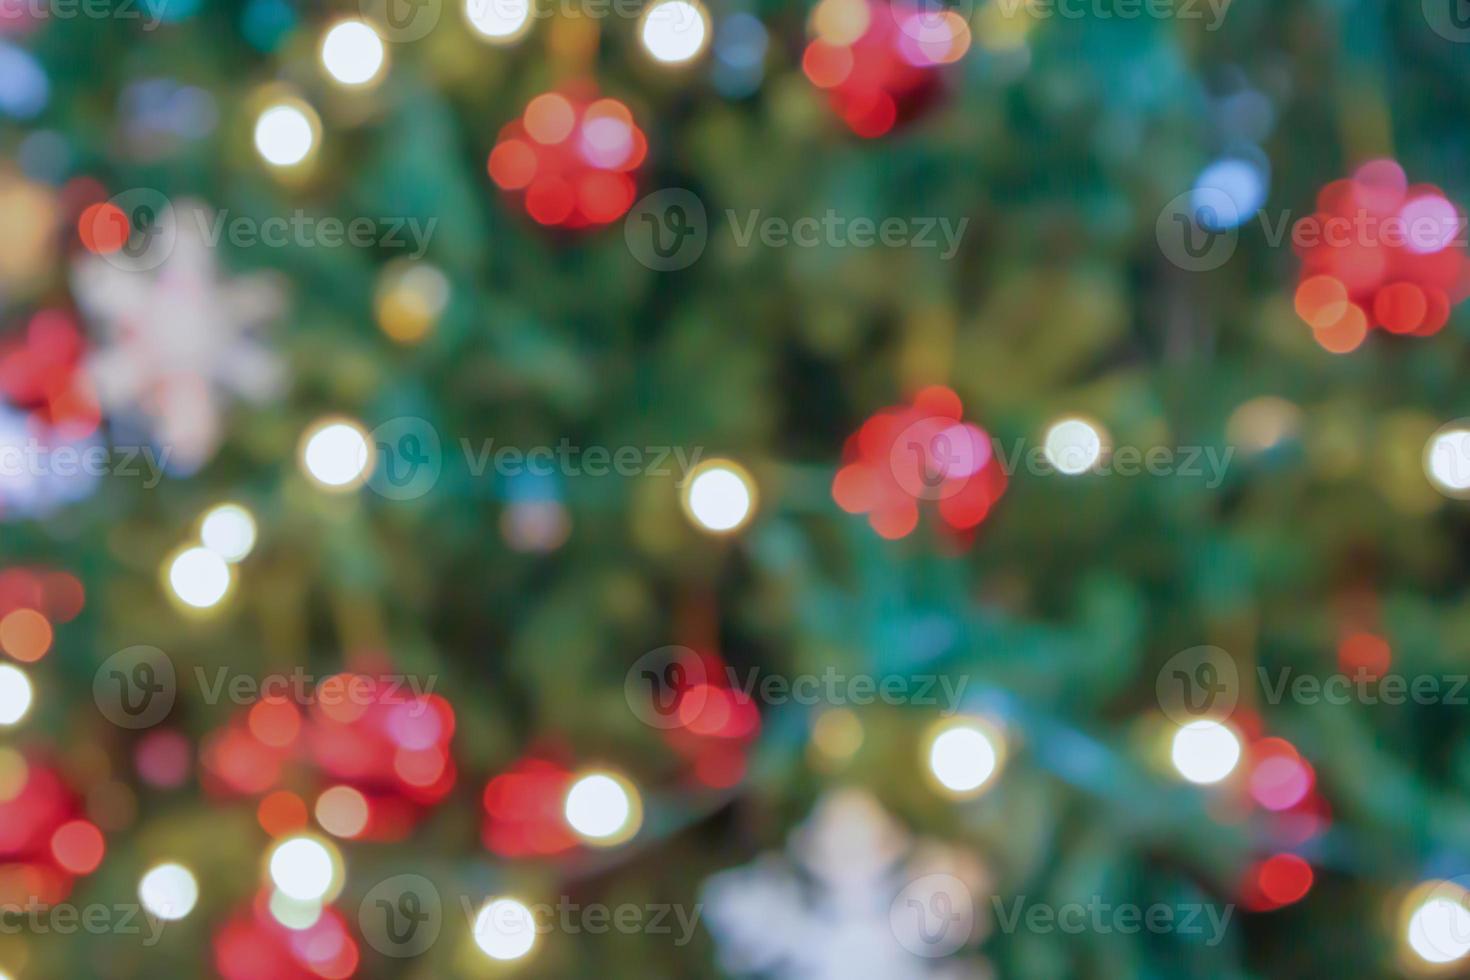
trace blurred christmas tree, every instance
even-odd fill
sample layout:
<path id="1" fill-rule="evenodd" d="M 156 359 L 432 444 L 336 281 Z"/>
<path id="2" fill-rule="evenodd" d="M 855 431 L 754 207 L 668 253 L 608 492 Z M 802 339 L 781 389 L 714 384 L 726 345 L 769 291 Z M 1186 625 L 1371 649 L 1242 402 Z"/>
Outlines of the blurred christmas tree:
<path id="1" fill-rule="evenodd" d="M 1470 758 L 1464 736 L 1470 424 L 1457 364 L 1464 362 L 1470 26 L 1458 1 L 1293 0 L 1275 5 L 1179 0 L 823 0 L 815 5 L 685 0 L 370 0 L 323 9 L 277 0 L 0 0 L 0 977 L 748 976 L 803 978 L 1453 975 L 1470 961 Z"/>

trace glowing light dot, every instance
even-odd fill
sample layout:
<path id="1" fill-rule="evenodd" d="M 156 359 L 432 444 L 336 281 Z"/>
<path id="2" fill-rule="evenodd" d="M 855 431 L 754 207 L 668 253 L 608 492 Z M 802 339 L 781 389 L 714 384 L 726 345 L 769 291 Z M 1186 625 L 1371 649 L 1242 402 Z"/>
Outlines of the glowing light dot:
<path id="1" fill-rule="evenodd" d="M 749 476 L 739 465 L 726 461 L 711 461 L 693 473 L 686 486 L 686 507 L 693 520 L 702 528 L 717 533 L 728 533 L 739 528 L 749 519 L 754 507 L 754 488 Z"/>
<path id="2" fill-rule="evenodd" d="M 258 118 L 254 132 L 254 141 L 258 152 L 267 163 L 279 167 L 295 166 L 305 160 L 311 152 L 317 137 L 317 125 L 304 107 L 293 103 L 285 103 L 270 106 Z"/>
<path id="3" fill-rule="evenodd" d="M 502 961 L 520 959 L 531 951 L 536 941 L 536 925 L 531 911 L 526 905 L 512 898 L 497 898 L 482 907 L 476 918 L 473 931 L 476 945 L 489 957 Z"/>
<path id="4" fill-rule="evenodd" d="M 32 686 L 24 673 L 15 667 L 8 665 L 0 665 L 0 725 L 14 725 L 24 717 L 30 708 L 33 698 Z"/>
<path id="5" fill-rule="evenodd" d="M 236 504 L 223 504 L 205 514 L 201 528 L 201 539 L 204 546 L 228 562 L 236 562 L 247 556 L 254 546 L 257 531 L 255 522 L 249 511 Z"/>
<path id="6" fill-rule="evenodd" d="M 51 839 L 51 852 L 60 866 L 75 875 L 86 875 L 92 873 L 100 864 L 105 853 L 105 842 L 101 832 L 95 825 L 85 820 L 73 820 L 56 829 Z"/>
<path id="7" fill-rule="evenodd" d="M 356 86 L 367 84 L 378 77 L 386 61 L 386 49 L 382 40 L 373 28 L 363 21 L 354 19 L 341 22 L 330 29 L 323 37 L 320 53 L 323 66 L 330 76 L 343 85 Z"/>
<path id="8" fill-rule="evenodd" d="M 701 5 L 691 0 L 664 0 L 650 6 L 643 15 L 639 32 L 640 40 L 645 50 L 654 60 L 667 65 L 677 65 L 691 61 L 703 51 L 707 41 L 709 30 L 708 14 Z"/>
<path id="9" fill-rule="evenodd" d="M 641 817 L 637 791 L 625 779 L 606 773 L 592 773 L 577 779 L 568 791 L 564 806 L 565 818 L 574 831 L 594 844 L 609 845 L 624 842 L 636 833 Z"/>
<path id="10" fill-rule="evenodd" d="M 1172 746 L 1172 760 L 1176 769 L 1186 780 L 1198 784 L 1213 784 L 1225 779 L 1237 767 L 1241 754 L 1241 744 L 1235 732 L 1227 725 L 1212 720 L 1199 720 L 1183 726 L 1175 735 Z"/>
<path id="11" fill-rule="evenodd" d="M 0 619 L 0 648 L 17 660 L 24 662 L 33 662 L 42 658 L 51 647 L 53 636 L 51 624 L 45 615 L 33 609 L 23 608 L 13 610 Z"/>
<path id="12" fill-rule="evenodd" d="M 198 887 L 195 877 L 188 869 L 176 863 L 164 863 L 148 871 L 140 881 L 139 896 L 144 908 L 155 917 L 169 921 L 183 919 L 193 910 L 198 898 Z"/>
<path id="13" fill-rule="evenodd" d="M 367 434 L 361 427 L 351 421 L 323 421 L 309 431 L 303 441 L 302 462 L 308 475 L 322 486 L 335 490 L 351 489 L 366 477 L 372 455 Z"/>
<path id="14" fill-rule="evenodd" d="M 1407 943 L 1416 955 L 1427 962 L 1437 964 L 1448 963 L 1465 957 L 1470 951 L 1470 909 L 1467 909 L 1463 892 L 1454 897 L 1437 890 L 1413 911 L 1407 926 Z"/>
<path id="15" fill-rule="evenodd" d="M 1457 496 L 1470 492 L 1470 428 L 1454 425 L 1442 429 L 1431 437 L 1425 447 L 1424 458 L 1425 471 L 1431 482 L 1448 495 Z"/>
<path id="16" fill-rule="evenodd" d="M 321 901 L 329 896 L 336 882 L 336 861 L 333 854 L 322 842 L 310 837 L 295 837 L 281 842 L 272 852 L 269 861 L 269 874 L 277 889 L 289 898 L 304 902 Z"/>
<path id="17" fill-rule="evenodd" d="M 318 822 L 330 833 L 337 837 L 351 838 L 361 834 L 368 824 L 370 814 L 368 802 L 361 792 L 349 786 L 335 786 L 323 792 L 317 801 L 315 811 Z"/>
<path id="18" fill-rule="evenodd" d="M 169 568 L 168 577 L 170 587 L 181 601 L 194 608 L 208 608 L 218 603 L 227 593 L 231 584 L 231 573 L 225 561 L 215 552 L 203 547 L 185 549 L 174 558 Z"/>
<path id="19" fill-rule="evenodd" d="M 963 724 L 945 729 L 936 735 L 930 744 L 927 763 L 930 771 L 941 786 L 952 793 L 963 795 L 973 794 L 985 786 L 994 775 L 999 765 L 999 753 L 990 735 L 977 725 Z"/>
<path id="20" fill-rule="evenodd" d="M 471 26 L 481 35 L 494 43 L 505 44 L 515 41 L 530 27 L 532 0 L 466 0 L 465 15 Z"/>
<path id="21" fill-rule="evenodd" d="M 1043 450 L 1048 461 L 1060 472 L 1067 475 L 1077 475 L 1085 472 L 1094 466 L 1100 458 L 1102 450 L 1102 438 L 1100 432 L 1092 425 L 1082 419 L 1068 418 L 1055 423 L 1045 434 Z"/>

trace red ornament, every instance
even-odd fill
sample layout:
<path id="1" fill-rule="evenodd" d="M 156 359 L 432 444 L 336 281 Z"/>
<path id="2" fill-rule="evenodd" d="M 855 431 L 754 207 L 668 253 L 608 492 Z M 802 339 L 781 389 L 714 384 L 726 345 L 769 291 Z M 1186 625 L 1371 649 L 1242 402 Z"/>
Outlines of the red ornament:
<path id="1" fill-rule="evenodd" d="M 1444 327 L 1452 306 L 1470 295 L 1470 266 L 1464 239 L 1465 216 L 1438 187 L 1426 184 L 1409 185 L 1402 167 L 1386 158 L 1361 165 L 1351 178 L 1330 183 L 1318 195 L 1316 212 L 1295 225 L 1292 242 L 1304 261 L 1294 307 L 1324 348 L 1337 354 L 1355 350 L 1375 326 L 1395 334 L 1432 335 Z"/>
<path id="2" fill-rule="evenodd" d="M 56 770 L 37 757 L 14 754 L 0 764 L 0 782 L 4 782 L 7 799 L 0 803 L 0 904 L 25 906 L 29 903 L 56 904 L 69 896 L 75 879 L 92 873 L 100 864 L 107 848 L 100 829 L 84 817 L 81 799 Z"/>
<path id="3" fill-rule="evenodd" d="M 581 228 L 611 223 L 624 215 L 634 203 L 637 188 L 631 175 L 648 153 L 646 139 L 627 106 L 611 97 L 585 101 L 565 92 L 547 92 L 530 100 L 521 118 L 504 125 L 488 161 L 489 175 L 507 194 L 520 195 L 526 212 L 541 225 Z"/>
<path id="4" fill-rule="evenodd" d="M 972 423 L 963 421 L 961 399 L 950 389 L 937 385 L 920 391 L 910 405 L 886 408 L 871 416 L 847 442 L 844 451 L 844 464 L 833 479 L 832 494 L 839 507 L 850 513 L 866 513 L 870 524 L 880 536 L 891 539 L 903 538 L 917 526 L 920 500 L 935 500 L 941 520 L 955 532 L 969 532 L 981 523 L 1004 492 L 1008 480 L 993 456 L 990 435 Z"/>
<path id="5" fill-rule="evenodd" d="M 1298 855 L 1287 853 L 1278 853 L 1251 865 L 1241 886 L 1242 899 L 1247 908 L 1253 911 L 1270 911 L 1296 902 L 1305 897 L 1314 882 L 1314 874 L 1309 863 Z"/>
<path id="6" fill-rule="evenodd" d="M 819 36 L 808 45 L 803 57 L 803 71 L 814 85 L 828 93 L 832 108 L 856 135 L 873 139 L 920 115 L 941 93 L 940 67 L 960 59 L 970 46 L 971 34 L 965 19 L 953 11 L 922 10 L 903 2 L 888 3 L 877 0 L 825 0 L 817 10 L 826 12 L 814 19 Z"/>
<path id="7" fill-rule="evenodd" d="M 0 394 L 17 406 L 28 411 L 36 424 L 56 431 L 64 439 L 80 439 L 93 434 L 100 421 L 100 409 L 90 380 L 83 367 L 84 339 L 73 318 L 62 310 L 46 309 L 33 314 L 23 337 L 12 338 L 0 346 Z"/>
<path id="8" fill-rule="evenodd" d="M 572 771 L 544 757 L 530 756 L 521 759 L 489 781 L 482 796 L 486 813 L 482 828 L 482 839 L 487 849 L 504 857 L 546 856 L 565 852 L 577 846 L 579 841 L 566 826 L 563 810 L 564 801 L 573 779 Z"/>

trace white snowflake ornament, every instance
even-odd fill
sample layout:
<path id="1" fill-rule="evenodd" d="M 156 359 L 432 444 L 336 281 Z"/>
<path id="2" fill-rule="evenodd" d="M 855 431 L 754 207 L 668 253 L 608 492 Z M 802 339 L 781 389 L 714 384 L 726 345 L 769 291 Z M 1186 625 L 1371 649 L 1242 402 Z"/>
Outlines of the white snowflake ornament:
<path id="1" fill-rule="evenodd" d="M 980 980 L 992 974 L 983 959 L 955 955 L 978 942 L 989 930 L 980 915 L 979 896 L 989 885 L 983 868 L 973 856 L 938 842 L 913 843 L 908 833 L 866 791 L 846 790 L 824 796 L 807 822 L 790 836 L 787 857 L 768 855 L 747 866 L 720 873 L 706 882 L 703 891 L 707 922 L 718 946 L 721 965 L 731 974 L 787 980 Z"/>
<path id="2" fill-rule="evenodd" d="M 141 422 L 158 444 L 170 451 L 170 468 L 191 473 L 212 456 L 220 440 L 223 414 L 232 395 L 259 402 L 279 394 L 286 376 L 280 360 L 258 339 L 257 330 L 283 312 L 283 292 L 273 277 L 260 274 L 228 279 L 222 277 L 208 231 L 215 215 L 198 202 L 185 201 L 173 206 L 154 191 L 131 191 L 157 199 L 120 203 L 134 225 L 129 243 L 117 252 L 80 259 L 72 269 L 73 291 L 97 338 L 87 368 L 106 413 Z"/>

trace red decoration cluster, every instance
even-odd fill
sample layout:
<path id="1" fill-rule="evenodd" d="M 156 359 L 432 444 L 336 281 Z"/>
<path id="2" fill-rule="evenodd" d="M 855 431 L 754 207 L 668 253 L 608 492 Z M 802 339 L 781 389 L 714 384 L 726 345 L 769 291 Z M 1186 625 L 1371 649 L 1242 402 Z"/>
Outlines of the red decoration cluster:
<path id="1" fill-rule="evenodd" d="M 486 848 L 499 855 L 512 858 L 558 854 L 576 847 L 579 841 L 567 827 L 563 813 L 564 801 L 573 779 L 573 773 L 559 763 L 539 755 L 531 755 L 516 761 L 512 766 L 489 781 L 483 795 L 485 815 L 482 827 L 482 839 Z"/>
<path id="2" fill-rule="evenodd" d="M 886 408 L 871 416 L 847 442 L 843 453 L 844 464 L 833 479 L 832 494 L 839 507 L 852 514 L 866 513 L 871 526 L 880 536 L 894 540 L 908 535 L 917 526 L 920 500 L 935 500 L 940 518 L 955 532 L 968 532 L 979 525 L 1003 494 L 1008 480 L 993 455 L 990 436 L 976 425 L 962 420 L 963 407 L 958 395 L 946 387 L 936 386 L 920 390 L 911 404 Z"/>
<path id="3" fill-rule="evenodd" d="M 731 685 L 732 674 L 725 660 L 714 652 L 685 649 L 669 679 L 673 682 L 668 694 L 668 724 L 662 729 L 666 742 L 689 764 L 694 779 L 703 786 L 720 789 L 736 785 L 745 777 L 749 747 L 761 731 L 759 710 L 746 692 Z"/>
<path id="4" fill-rule="evenodd" d="M 83 367 L 84 339 L 74 319 L 64 311 L 48 309 L 33 314 L 23 335 L 0 343 L 0 394 L 18 407 L 26 410 L 37 425 L 56 430 L 60 438 L 76 440 L 91 435 L 100 423 L 100 409 L 91 383 Z"/>
<path id="5" fill-rule="evenodd" d="M 215 967 L 223 980 L 343 980 L 354 975 L 359 964 L 360 952 L 341 913 L 333 907 L 324 908 L 316 923 L 304 929 L 290 929 L 280 924 L 269 911 L 269 889 L 260 893 L 250 907 L 231 918 L 216 934 L 213 941 Z"/>
<path id="6" fill-rule="evenodd" d="M 83 815 L 81 800 L 56 769 L 34 756 L 8 761 L 0 777 L 6 783 L 7 799 L 0 803 L 0 905 L 24 907 L 31 903 L 54 904 L 66 900 L 76 879 L 93 873 L 105 855 L 105 842 L 100 829 Z"/>
<path id="7" fill-rule="evenodd" d="M 914 119 L 936 100 L 942 86 L 937 69 L 960 58 L 970 46 L 970 30 L 963 17 L 952 11 L 923 10 L 905 3 L 890 3 L 866 0 L 827 1 L 843 8 L 841 33 L 819 36 L 808 45 L 803 56 L 803 71 L 814 86 L 827 92 L 833 109 L 855 134 L 869 139 L 882 136 L 900 123 Z M 849 39 L 854 22 L 865 25 L 855 40 Z"/>
<path id="8" fill-rule="evenodd" d="M 603 225 L 621 218 L 633 205 L 637 189 L 631 173 L 644 161 L 648 141 L 624 103 L 607 97 L 586 102 L 563 92 L 548 92 L 530 100 L 522 116 L 503 127 L 487 164 L 491 178 L 506 193 L 521 195 L 526 212 L 541 225 L 577 228 Z"/>
<path id="9" fill-rule="evenodd" d="M 1327 829 L 1331 820 L 1330 807 L 1317 789 L 1315 769 L 1288 740 L 1262 734 L 1263 723 L 1256 713 L 1243 711 L 1236 716 L 1246 744 L 1242 768 L 1245 788 L 1252 802 L 1269 815 L 1270 838 L 1288 847 L 1304 844 Z M 1290 905 L 1304 898 L 1314 882 L 1314 873 L 1309 863 L 1297 854 L 1282 850 L 1250 863 L 1238 885 L 1243 906 L 1261 913 Z"/>
<path id="10" fill-rule="evenodd" d="M 1294 302 L 1298 313 L 1312 328 L 1316 339 L 1326 349 L 1341 354 L 1356 349 L 1375 326 L 1391 333 L 1428 336 L 1444 328 L 1452 306 L 1470 295 L 1470 265 L 1465 246 L 1465 216 L 1437 186 L 1409 183 L 1403 169 L 1393 160 L 1374 160 L 1359 167 L 1352 177 L 1329 184 L 1318 194 L 1316 212 L 1295 224 L 1292 243 L 1304 262 Z"/>
<path id="11" fill-rule="evenodd" d="M 226 795 L 257 795 L 280 786 L 289 764 L 300 763 L 315 775 L 318 789 L 341 784 L 357 789 L 368 802 L 369 820 L 357 839 L 388 841 L 404 839 L 432 806 L 440 802 L 453 787 L 457 773 L 449 748 L 456 717 L 447 700 L 436 695 L 419 695 L 381 675 L 345 673 L 326 678 L 309 693 L 310 708 L 303 713 L 294 694 L 270 693 L 206 739 L 201 751 L 206 788 Z M 272 798 L 270 807 L 262 806 L 261 817 L 269 832 L 278 832 L 295 821 L 281 821 L 281 800 Z"/>

